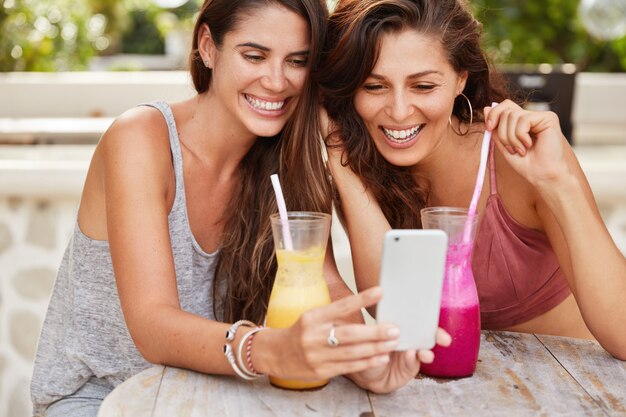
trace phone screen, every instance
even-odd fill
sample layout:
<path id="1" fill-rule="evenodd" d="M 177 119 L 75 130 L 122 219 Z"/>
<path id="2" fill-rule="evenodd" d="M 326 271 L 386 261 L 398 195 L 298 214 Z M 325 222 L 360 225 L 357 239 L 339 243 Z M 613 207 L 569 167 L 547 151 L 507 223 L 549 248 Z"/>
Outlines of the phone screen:
<path id="1" fill-rule="evenodd" d="M 447 247 L 447 235 L 442 230 L 432 229 L 424 230 L 418 229 L 394 230 L 386 232 L 381 263 L 380 284 L 383 290 L 383 297 L 377 307 L 377 321 L 395 323 L 400 329 L 400 338 L 397 350 L 418 349 L 431 349 L 435 344 L 435 337 L 438 325 Z"/>

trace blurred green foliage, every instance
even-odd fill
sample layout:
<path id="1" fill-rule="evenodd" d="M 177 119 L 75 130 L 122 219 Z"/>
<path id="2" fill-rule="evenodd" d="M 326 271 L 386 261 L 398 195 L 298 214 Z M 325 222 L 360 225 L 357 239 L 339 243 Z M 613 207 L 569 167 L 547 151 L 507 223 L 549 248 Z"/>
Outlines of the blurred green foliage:
<path id="1" fill-rule="evenodd" d="M 161 54 L 165 53 L 164 40 L 163 36 L 159 31 L 155 22 L 154 11 L 143 9 L 135 9 L 130 12 L 129 17 L 132 23 L 131 30 L 123 34 L 120 47 L 120 52 L 127 53 L 152 54 Z"/>
<path id="2" fill-rule="evenodd" d="M 95 44 L 102 33 L 98 25 L 98 19 L 93 18 L 89 4 L 81 0 L 0 0 L 2 7 L 0 11 L 0 71 L 24 70 L 35 71 L 49 71 L 73 69 L 83 69 L 95 50 Z"/>
<path id="3" fill-rule="evenodd" d="M 579 0 L 470 0 L 476 17 L 484 25 L 485 45 L 497 63 L 512 64 L 526 63 L 530 64 L 551 63 L 549 64 L 575 63 L 579 71 L 604 72 L 619 72 L 626 71 L 626 37 L 608 42 L 595 39 L 586 32 L 578 14 Z"/>
<path id="4" fill-rule="evenodd" d="M 135 0 L 126 0 L 129 12 L 128 18 L 130 22 L 129 28 L 122 33 L 119 52 L 127 53 L 150 54 L 161 54 L 165 52 L 164 35 L 173 30 L 182 29 L 191 35 L 196 12 L 200 9 L 201 1 L 197 0 L 191 0 L 179 7 L 169 10 L 165 10 L 150 2 Z"/>
<path id="5" fill-rule="evenodd" d="M 163 9 L 150 0 L 0 0 L 0 71 L 61 71 L 86 69 L 90 58 L 96 55 L 109 55 L 118 53 L 159 54 L 164 53 L 164 38 L 169 31 L 180 30 L 191 32 L 195 13 L 199 10 L 202 0 L 190 0 L 183 5 L 174 9 Z"/>
<path id="6" fill-rule="evenodd" d="M 0 71 L 54 71 L 86 69 L 90 58 L 95 55 L 109 55 L 121 53 L 161 54 L 164 50 L 165 35 L 172 30 L 191 32 L 195 15 L 203 0 L 190 0 L 183 5 L 173 9 L 163 9 L 151 0 L 0 0 Z M 575 63 L 580 71 L 616 72 L 626 70 L 626 37 L 609 42 L 598 41 L 585 32 L 578 15 L 578 0 L 470 0 L 476 16 L 484 25 L 486 47 L 497 63 L 559 64 L 569 62 Z"/>

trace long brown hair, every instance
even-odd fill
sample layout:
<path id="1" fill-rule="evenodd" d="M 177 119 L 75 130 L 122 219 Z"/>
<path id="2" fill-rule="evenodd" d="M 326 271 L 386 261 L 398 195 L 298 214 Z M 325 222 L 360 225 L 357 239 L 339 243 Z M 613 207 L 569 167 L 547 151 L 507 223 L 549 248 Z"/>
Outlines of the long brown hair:
<path id="1" fill-rule="evenodd" d="M 293 210 L 309 210 L 330 213 L 329 185 L 324 174 L 319 137 L 317 133 L 318 119 L 316 93 L 308 76 L 293 115 L 281 133 L 273 137 L 257 140 L 239 165 L 241 177 L 224 214 L 225 226 L 220 248 L 220 256 L 216 269 L 213 289 L 214 295 L 214 311 L 217 318 L 223 305 L 223 320 L 230 322 L 242 319 L 248 319 L 260 324 L 264 319 L 276 269 L 276 265 L 269 216 L 277 211 L 270 175 L 275 173 L 279 174 L 288 209 Z M 206 0 L 201 10 L 195 27 L 192 51 L 190 55 L 190 69 L 196 92 L 201 93 L 211 88 L 211 70 L 205 67 L 198 51 L 198 35 L 201 25 L 206 23 L 211 31 L 212 38 L 219 49 L 226 34 L 233 30 L 241 17 L 257 8 L 271 6 L 282 6 L 302 16 L 310 25 L 309 69 L 317 67 L 329 16 L 324 0 Z"/>
<path id="2" fill-rule="evenodd" d="M 331 134 L 334 142 L 338 139 L 343 151 L 342 162 L 359 175 L 378 201 L 387 219 L 393 228 L 416 228 L 421 226 L 419 211 L 427 202 L 428 184 L 423 180 L 415 177 L 408 168 L 395 166 L 386 161 L 377 150 L 369 133 L 354 107 L 355 94 L 370 74 L 378 59 L 381 35 L 412 29 L 439 39 L 448 55 L 448 61 L 457 72 L 468 71 L 469 76 L 463 93 L 468 97 L 474 110 L 473 120 L 483 120 L 481 109 L 495 101 L 501 101 L 505 97 L 502 79 L 492 68 L 480 45 L 482 25 L 474 19 L 466 4 L 459 0 L 342 0 L 330 19 L 321 67 L 313 74 L 323 97 L 323 103 L 330 117 L 336 124 L 337 130 Z M 453 113 L 461 122 L 469 122 L 470 116 L 467 105 L 460 95 L 454 103 Z"/>

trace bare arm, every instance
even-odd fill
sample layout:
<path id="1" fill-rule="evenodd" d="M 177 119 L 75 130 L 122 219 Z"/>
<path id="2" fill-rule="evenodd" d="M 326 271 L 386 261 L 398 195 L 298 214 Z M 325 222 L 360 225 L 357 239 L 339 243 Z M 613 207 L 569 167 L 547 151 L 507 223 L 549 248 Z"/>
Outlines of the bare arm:
<path id="1" fill-rule="evenodd" d="M 384 234 L 391 228 L 380 207 L 373 196 L 367 191 L 358 176 L 347 167 L 341 165 L 341 148 L 329 148 L 329 164 L 334 183 L 340 193 L 341 208 L 344 215 L 344 223 L 350 243 L 356 284 L 359 291 L 378 285 L 379 280 L 380 264 Z M 369 311 L 373 315 L 373 308 Z"/>
<path id="2" fill-rule="evenodd" d="M 150 362 L 191 369 L 211 374 L 234 374 L 223 354 L 224 336 L 230 324 L 209 320 L 184 311 L 180 307 L 167 217 L 169 212 L 168 195 L 171 191 L 172 168 L 166 129 L 160 116 L 143 109 L 136 109 L 117 121 L 105 135 L 101 143 L 104 162 L 103 184 L 106 196 L 106 212 L 108 236 L 121 305 L 128 329 L 140 353 Z M 267 329 L 255 335 L 252 359 L 257 371 L 285 378 L 304 379 L 321 379 L 364 370 L 387 362 L 392 347 L 384 342 L 395 339 L 381 326 L 352 325 L 349 334 L 339 335 L 346 346 L 330 347 L 326 342 L 330 326 L 358 313 L 364 307 L 375 304 L 380 297 L 380 290 L 345 297 L 329 306 L 306 312 L 295 325 L 286 329 Z M 247 330 L 240 328 L 233 345 L 237 345 Z"/>
<path id="3" fill-rule="evenodd" d="M 626 315 L 626 261 L 613 242 L 598 212 L 586 180 L 581 172 L 553 183 L 545 183 L 537 187 L 541 198 L 537 205 L 538 212 L 542 218 L 545 229 L 556 252 L 587 327 L 607 351 L 619 359 L 626 360 L 626 333 L 624 326 Z"/>
<path id="4" fill-rule="evenodd" d="M 168 224 L 167 186 L 172 177 L 171 159 L 166 132 L 157 115 L 144 108 L 134 110 L 117 121 L 105 135 L 101 143 L 104 159 L 104 186 L 106 202 L 107 229 L 115 275 L 123 313 L 131 335 L 141 354 L 150 362 L 192 369 L 208 373 L 229 374 L 233 372 L 222 352 L 225 332 L 229 325 L 208 320 L 184 311 L 180 308 Z"/>
<path id="5" fill-rule="evenodd" d="M 507 101 L 487 111 L 489 120 L 496 126 L 498 145 L 510 164 L 536 188 L 537 196 L 536 208 L 578 305 L 587 327 L 607 351 L 619 359 L 626 360 L 626 333 L 623 328 L 626 316 L 626 261 L 612 240 L 599 214 L 591 190 L 574 154 L 561 133 L 556 115 L 548 112 L 526 112 Z M 510 153 L 505 146 L 520 148 L 522 152 Z"/>
<path id="6" fill-rule="evenodd" d="M 324 262 L 324 271 L 331 298 L 334 301 L 353 294 L 352 292 L 341 276 L 338 270 L 334 256 L 332 242 L 330 239 L 329 241 Z M 359 317 L 355 316 L 355 322 L 362 322 L 362 316 L 359 315 Z"/>

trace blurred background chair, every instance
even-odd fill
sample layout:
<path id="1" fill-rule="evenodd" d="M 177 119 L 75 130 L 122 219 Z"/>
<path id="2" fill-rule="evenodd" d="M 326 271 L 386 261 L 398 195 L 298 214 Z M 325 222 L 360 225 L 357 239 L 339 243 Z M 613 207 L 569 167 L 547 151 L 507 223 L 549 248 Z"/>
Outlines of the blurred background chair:
<path id="1" fill-rule="evenodd" d="M 547 110 L 555 112 L 559 117 L 561 128 L 569 143 L 573 144 L 573 136 L 572 113 L 577 71 L 575 64 L 566 64 L 554 66 L 549 64 L 531 65 L 509 65 L 500 67 L 501 72 L 505 76 L 509 89 L 519 103 L 523 103 L 523 107 L 529 110 Z"/>

